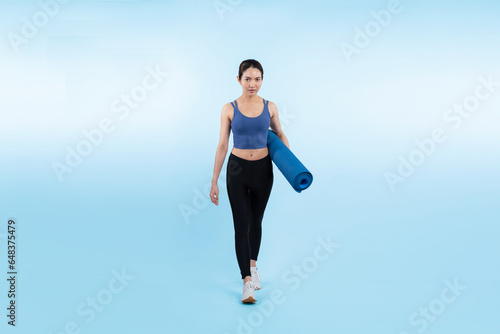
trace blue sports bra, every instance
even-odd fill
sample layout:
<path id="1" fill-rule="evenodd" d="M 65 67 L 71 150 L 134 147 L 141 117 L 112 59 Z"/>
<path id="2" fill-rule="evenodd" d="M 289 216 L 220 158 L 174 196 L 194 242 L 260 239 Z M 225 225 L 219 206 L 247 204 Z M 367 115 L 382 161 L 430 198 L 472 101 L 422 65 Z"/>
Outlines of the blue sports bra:
<path id="1" fill-rule="evenodd" d="M 241 149 L 258 149 L 267 147 L 267 140 L 270 123 L 270 113 L 268 107 L 269 101 L 264 100 L 264 108 L 261 114 L 256 117 L 248 117 L 242 114 L 238 109 L 237 101 L 231 102 L 234 108 L 234 115 L 231 122 L 231 126 L 233 133 L 233 147 Z"/>

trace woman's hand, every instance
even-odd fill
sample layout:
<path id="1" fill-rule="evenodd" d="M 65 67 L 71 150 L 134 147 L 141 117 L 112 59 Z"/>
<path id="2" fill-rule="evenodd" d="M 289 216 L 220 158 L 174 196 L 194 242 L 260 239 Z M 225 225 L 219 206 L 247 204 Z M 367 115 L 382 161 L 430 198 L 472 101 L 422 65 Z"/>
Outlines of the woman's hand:
<path id="1" fill-rule="evenodd" d="M 216 183 L 212 183 L 211 189 L 210 192 L 210 198 L 213 203 L 218 206 L 219 200 L 219 191 L 218 187 Z"/>

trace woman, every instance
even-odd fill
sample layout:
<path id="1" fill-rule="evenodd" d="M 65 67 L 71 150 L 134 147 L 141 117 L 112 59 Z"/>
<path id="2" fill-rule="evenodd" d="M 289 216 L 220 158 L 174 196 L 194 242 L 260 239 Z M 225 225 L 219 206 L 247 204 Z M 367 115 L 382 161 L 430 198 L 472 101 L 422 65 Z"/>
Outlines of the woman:
<path id="1" fill-rule="evenodd" d="M 222 110 L 220 137 L 216 153 L 214 170 L 210 195 L 211 201 L 218 206 L 219 192 L 217 181 L 228 150 L 228 144 L 231 128 L 233 132 L 233 148 L 228 159 L 226 180 L 227 190 L 232 212 L 235 234 L 235 243 L 236 255 L 243 283 L 243 295 L 241 301 L 245 303 L 256 303 L 254 289 L 261 289 L 260 276 L 257 270 L 256 263 L 261 241 L 261 225 L 265 209 L 269 198 L 273 183 L 273 168 L 267 145 L 269 126 L 289 149 L 289 143 L 281 128 L 277 107 L 273 102 L 267 101 L 257 95 L 263 81 L 263 69 L 260 63 L 253 59 L 247 59 L 240 64 L 237 80 L 242 87 L 242 95 L 234 101 L 225 105 Z"/>

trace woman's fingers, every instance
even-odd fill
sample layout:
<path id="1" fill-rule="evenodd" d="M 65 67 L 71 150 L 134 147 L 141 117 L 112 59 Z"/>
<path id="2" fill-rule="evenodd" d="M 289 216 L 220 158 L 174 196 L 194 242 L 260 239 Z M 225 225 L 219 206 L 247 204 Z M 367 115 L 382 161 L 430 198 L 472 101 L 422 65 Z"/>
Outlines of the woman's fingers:
<path id="1" fill-rule="evenodd" d="M 211 192 L 210 193 L 210 198 L 212 202 L 216 205 L 218 205 L 218 189 L 216 188 L 212 188 Z"/>

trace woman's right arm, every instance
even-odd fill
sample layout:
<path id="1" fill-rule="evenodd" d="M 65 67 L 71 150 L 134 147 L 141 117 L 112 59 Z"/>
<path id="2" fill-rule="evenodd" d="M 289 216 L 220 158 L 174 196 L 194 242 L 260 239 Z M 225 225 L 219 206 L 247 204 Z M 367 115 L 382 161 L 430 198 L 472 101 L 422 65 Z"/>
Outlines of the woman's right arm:
<path id="1" fill-rule="evenodd" d="M 229 102 L 222 108 L 221 117 L 221 121 L 220 136 L 219 141 L 216 152 L 213 174 L 212 183 L 210 194 L 210 198 L 212 202 L 216 205 L 218 205 L 219 196 L 219 192 L 218 188 L 217 183 L 228 149 L 228 145 L 230 133 L 231 129 L 230 118 L 229 118 L 232 106 Z"/>

